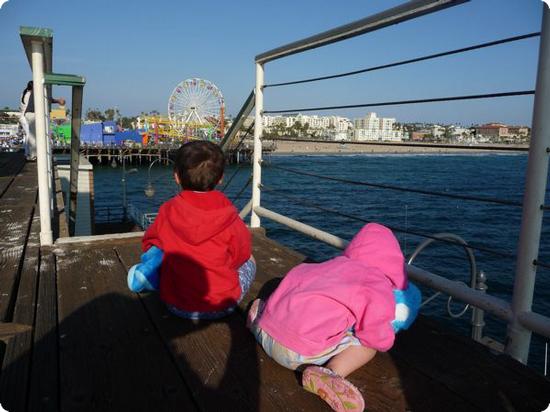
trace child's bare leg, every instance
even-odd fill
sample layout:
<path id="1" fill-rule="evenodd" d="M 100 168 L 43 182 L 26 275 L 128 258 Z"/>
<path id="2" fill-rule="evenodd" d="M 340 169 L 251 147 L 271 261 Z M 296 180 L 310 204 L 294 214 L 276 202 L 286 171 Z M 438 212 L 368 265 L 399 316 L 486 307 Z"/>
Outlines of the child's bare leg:
<path id="1" fill-rule="evenodd" d="M 362 346 L 351 346 L 335 356 L 325 366 L 342 377 L 346 377 L 351 373 L 369 362 L 376 354 L 376 350 L 374 349 Z"/>

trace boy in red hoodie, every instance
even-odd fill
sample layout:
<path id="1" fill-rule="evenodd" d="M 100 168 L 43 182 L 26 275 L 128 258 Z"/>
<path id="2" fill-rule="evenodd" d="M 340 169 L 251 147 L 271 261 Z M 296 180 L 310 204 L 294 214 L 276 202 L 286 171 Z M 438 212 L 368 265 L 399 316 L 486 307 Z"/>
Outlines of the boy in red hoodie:
<path id="1" fill-rule="evenodd" d="M 196 319 L 214 319 L 230 314 L 247 292 L 255 276 L 256 266 L 251 253 L 251 236 L 235 207 L 223 193 L 213 189 L 222 180 L 225 163 L 224 155 L 219 146 L 207 141 L 195 141 L 183 145 L 176 153 L 174 177 L 183 190 L 177 195 L 162 205 L 154 222 L 146 232 L 142 241 L 142 248 L 145 253 L 152 245 L 158 247 L 164 253 L 160 270 L 160 296 L 172 313 L 185 318 Z"/>

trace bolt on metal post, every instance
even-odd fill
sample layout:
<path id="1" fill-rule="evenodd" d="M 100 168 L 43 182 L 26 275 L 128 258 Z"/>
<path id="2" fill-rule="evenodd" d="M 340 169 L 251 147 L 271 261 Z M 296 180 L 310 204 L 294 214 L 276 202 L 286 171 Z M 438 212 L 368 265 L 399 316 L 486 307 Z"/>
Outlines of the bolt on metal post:
<path id="1" fill-rule="evenodd" d="M 471 335 L 472 339 L 478 342 L 481 342 L 483 337 L 483 329 L 485 325 L 484 318 L 484 312 L 481 308 L 473 307 L 472 313 L 471 324 L 472 326 L 471 331 Z M 486 283 L 487 278 L 484 272 L 480 271 L 477 276 L 476 283 L 476 290 L 486 293 L 488 287 Z"/>

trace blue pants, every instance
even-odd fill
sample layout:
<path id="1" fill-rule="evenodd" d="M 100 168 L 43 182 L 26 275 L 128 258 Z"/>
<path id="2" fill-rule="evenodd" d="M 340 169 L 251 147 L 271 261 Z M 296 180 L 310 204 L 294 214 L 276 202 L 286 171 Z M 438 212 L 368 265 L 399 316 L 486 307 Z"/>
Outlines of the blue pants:
<path id="1" fill-rule="evenodd" d="M 241 289 L 241 294 L 235 305 L 222 311 L 212 312 L 187 312 L 170 305 L 166 305 L 169 311 L 179 317 L 190 319 L 216 319 L 224 317 L 232 313 L 244 297 L 248 291 L 255 278 L 256 269 L 256 265 L 251 258 L 238 269 L 239 281 Z"/>

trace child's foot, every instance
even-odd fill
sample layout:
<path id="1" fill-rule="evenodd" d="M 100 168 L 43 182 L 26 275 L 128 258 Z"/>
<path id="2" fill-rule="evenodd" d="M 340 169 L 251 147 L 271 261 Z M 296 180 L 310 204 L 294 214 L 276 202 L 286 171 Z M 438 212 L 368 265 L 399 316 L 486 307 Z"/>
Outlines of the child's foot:
<path id="1" fill-rule="evenodd" d="M 327 402 L 334 411 L 341 412 L 360 412 L 364 410 L 364 400 L 359 390 L 351 383 L 329 369 L 317 366 L 312 366 L 305 369 L 302 376 L 302 384 L 305 390 L 309 391 L 317 395 Z"/>
<path id="2" fill-rule="evenodd" d="M 248 312 L 246 325 L 249 330 L 252 326 L 256 320 L 256 319 L 258 315 L 261 311 L 263 309 L 264 303 L 260 298 L 254 300 Z"/>

